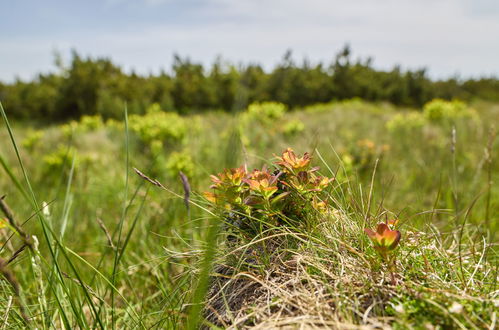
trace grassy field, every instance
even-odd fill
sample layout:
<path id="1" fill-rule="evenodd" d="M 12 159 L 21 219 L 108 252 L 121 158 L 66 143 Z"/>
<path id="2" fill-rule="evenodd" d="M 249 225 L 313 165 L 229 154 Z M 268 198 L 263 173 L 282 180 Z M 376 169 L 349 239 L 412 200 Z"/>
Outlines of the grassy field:
<path id="1" fill-rule="evenodd" d="M 399 328 L 495 328 L 499 303 L 498 279 L 499 143 L 495 133 L 499 122 L 499 105 L 479 102 L 470 105 L 436 100 L 421 109 L 400 109 L 387 104 L 371 104 L 353 100 L 288 111 L 278 103 L 252 104 L 246 111 L 233 116 L 221 111 L 185 117 L 163 112 L 153 104 L 145 115 L 124 116 L 124 121 L 104 121 L 99 117 L 83 117 L 80 121 L 44 127 L 18 122 L 7 123 L 9 108 L 0 125 L 0 194 L 8 211 L 0 224 L 0 323 L 2 328 L 146 328 L 251 327 L 270 328 L 279 326 L 349 328 L 364 325 Z M 253 168 L 279 168 L 288 175 L 275 179 L 284 182 L 294 177 L 275 162 L 288 147 L 300 155 L 310 151 L 313 166 L 320 166 L 320 171 L 310 170 L 309 177 L 324 176 L 332 179 L 327 186 L 302 192 L 292 184 L 278 188 L 286 193 L 274 203 L 275 194 L 264 203 L 239 207 L 233 202 L 212 204 L 203 194 L 213 183 L 209 176 L 244 164 L 246 179 Z M 402 234 L 398 246 L 388 252 L 374 247 L 364 229 L 389 221 Z M 185 174 L 190 184 L 188 204 L 179 171 Z M 246 225 L 233 225 L 236 217 Z M 143 178 L 157 179 L 156 186 Z"/>

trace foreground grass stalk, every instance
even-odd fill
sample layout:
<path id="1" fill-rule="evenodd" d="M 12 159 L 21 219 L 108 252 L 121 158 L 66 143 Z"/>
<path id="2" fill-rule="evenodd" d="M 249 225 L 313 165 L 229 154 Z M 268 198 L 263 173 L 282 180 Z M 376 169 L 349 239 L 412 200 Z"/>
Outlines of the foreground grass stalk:
<path id="1" fill-rule="evenodd" d="M 125 179 L 124 198 L 123 203 L 122 214 L 118 226 L 118 235 L 116 247 L 114 257 L 114 261 L 112 271 L 111 282 L 113 286 L 116 286 L 116 280 L 117 274 L 122 246 L 121 247 L 122 232 L 125 220 L 126 220 L 128 208 L 128 195 L 129 173 L 129 141 L 128 118 L 128 114 L 127 105 L 125 104 L 124 112 L 125 134 L 125 153 L 126 157 L 125 162 Z M 111 290 L 111 314 L 112 326 L 113 330 L 116 326 L 115 311 L 115 297 L 114 290 Z"/>

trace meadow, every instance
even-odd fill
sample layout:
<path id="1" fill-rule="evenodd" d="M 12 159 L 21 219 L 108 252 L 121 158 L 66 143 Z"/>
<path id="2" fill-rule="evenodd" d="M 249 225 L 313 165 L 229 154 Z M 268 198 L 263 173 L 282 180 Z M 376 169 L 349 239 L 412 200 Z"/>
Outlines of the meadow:
<path id="1" fill-rule="evenodd" d="M 83 116 L 80 120 L 46 126 L 26 121 L 9 121 L 9 109 L 2 110 L 0 129 L 0 195 L 4 212 L 0 216 L 0 328 L 192 328 L 204 327 L 239 328 L 306 327 L 354 328 L 358 326 L 405 328 L 496 328 L 499 303 L 498 279 L 499 141 L 496 137 L 499 121 L 499 104 L 478 101 L 472 102 L 433 100 L 420 109 L 396 107 L 388 103 L 371 103 L 353 99 L 309 106 L 291 111 L 277 102 L 253 103 L 237 114 L 213 111 L 182 116 L 152 104 L 144 115 L 130 114 L 124 105 L 123 120 L 104 120 L 98 116 Z M 389 247 L 369 235 L 365 228 L 375 229 L 384 222 L 390 232 L 400 231 L 400 240 Z M 295 151 L 299 165 L 289 168 L 283 153 L 288 147 Z M 302 191 L 295 182 L 306 179 L 330 178 Z M 232 181 L 237 171 L 218 174 L 229 168 L 241 168 L 243 181 Z M 254 178 L 258 167 L 267 180 Z"/>

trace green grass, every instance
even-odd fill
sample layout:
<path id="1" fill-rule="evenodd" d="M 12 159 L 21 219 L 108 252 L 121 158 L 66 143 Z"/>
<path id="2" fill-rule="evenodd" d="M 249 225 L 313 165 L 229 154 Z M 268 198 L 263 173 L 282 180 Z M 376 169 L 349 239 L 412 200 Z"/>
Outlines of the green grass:
<path id="1" fill-rule="evenodd" d="M 0 126 L 0 191 L 21 231 L 3 221 L 0 230 L 0 323 L 6 328 L 195 328 L 204 322 L 201 311 L 206 307 L 206 292 L 224 314 L 207 320 L 220 326 L 328 325 L 335 328 L 362 324 L 423 328 L 427 323 L 449 328 L 492 328 L 497 317 L 498 291 L 497 232 L 499 228 L 499 139 L 494 138 L 493 127 L 499 125 L 499 104 L 473 103 L 477 115 L 417 123 L 417 116 L 404 119 L 395 127 L 387 125 L 397 114 L 413 110 L 354 100 L 311 107 L 282 115 L 262 112 L 231 115 L 216 112 L 181 118 L 157 116 L 104 123 L 98 118 L 88 118 L 78 123 L 33 129 L 29 123 L 8 123 L 9 109 L 1 109 L 3 120 Z M 238 233 L 238 246 L 229 245 L 223 218 L 216 215 L 201 195 L 210 185 L 209 175 L 245 163 L 252 169 L 267 164 L 289 146 L 299 153 L 311 151 L 323 175 L 337 178 L 327 198 L 332 208 L 327 216 L 311 214 L 307 228 L 297 224 L 273 228 L 250 237 Z M 387 271 L 362 230 L 388 218 L 399 218 L 402 237 L 397 253 L 397 286 L 390 285 Z M 187 173 L 192 190 L 190 215 L 184 205 L 182 184 L 177 171 Z M 162 183 L 167 190 L 154 186 L 135 174 L 133 167 Z M 256 252 L 256 264 L 248 264 L 246 253 Z M 245 286 L 259 294 L 246 299 Z M 23 245 L 27 245 L 11 263 L 6 263 Z M 247 307 L 230 310 L 243 300 Z M 166 118 L 177 121 L 174 126 L 161 121 Z M 282 283 L 294 283 L 283 290 Z"/>

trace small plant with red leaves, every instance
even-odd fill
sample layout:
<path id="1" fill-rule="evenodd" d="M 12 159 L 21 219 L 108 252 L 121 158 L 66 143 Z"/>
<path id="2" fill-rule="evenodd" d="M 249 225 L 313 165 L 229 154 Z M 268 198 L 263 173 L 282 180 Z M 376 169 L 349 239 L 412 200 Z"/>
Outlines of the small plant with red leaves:
<path id="1" fill-rule="evenodd" d="M 267 171 L 262 171 L 256 170 L 249 174 L 249 177 L 245 181 L 249 186 L 250 190 L 258 194 L 266 200 L 269 200 L 278 189 L 277 184 L 277 176 L 271 174 Z"/>
<path id="2" fill-rule="evenodd" d="M 394 228 L 398 224 L 398 220 L 390 220 L 385 223 L 380 223 L 377 225 L 376 232 L 368 228 L 364 229 L 365 232 L 371 240 L 373 242 L 374 248 L 378 253 L 382 259 L 388 266 L 392 280 L 392 284 L 396 284 L 394 273 L 395 269 L 395 251 L 399 243 L 401 238 L 401 234 L 399 230 L 391 229 L 390 227 Z"/>
<path id="3" fill-rule="evenodd" d="M 279 160 L 275 163 L 280 166 L 285 173 L 295 174 L 296 175 L 301 172 L 308 170 L 311 160 L 311 155 L 307 152 L 301 157 L 297 157 L 292 149 L 288 148 L 283 152 L 282 156 L 276 158 Z"/>
<path id="4" fill-rule="evenodd" d="M 266 167 L 249 172 L 244 166 L 233 169 L 228 169 L 217 175 L 212 175 L 212 191 L 205 192 L 206 199 L 216 206 L 225 218 L 229 220 L 236 218 L 244 223 L 244 228 L 262 228 L 261 224 L 282 225 L 286 223 L 305 223 L 309 213 L 318 212 L 322 214 L 327 213 L 327 207 L 325 191 L 330 185 L 333 179 L 317 175 L 319 167 L 311 167 L 312 156 L 306 152 L 303 156 L 297 156 L 292 149 L 288 148 L 282 155 L 277 157 L 272 170 Z M 254 226 L 257 222 L 259 226 Z"/>

